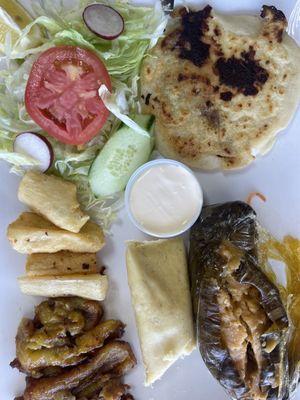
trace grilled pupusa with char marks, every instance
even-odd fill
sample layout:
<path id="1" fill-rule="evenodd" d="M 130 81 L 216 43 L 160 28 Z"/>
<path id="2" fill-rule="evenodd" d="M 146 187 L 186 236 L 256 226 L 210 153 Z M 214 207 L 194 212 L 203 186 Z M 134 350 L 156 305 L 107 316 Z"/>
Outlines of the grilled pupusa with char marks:
<path id="1" fill-rule="evenodd" d="M 220 205 L 205 207 L 197 222 L 193 227 L 191 233 L 189 264 L 194 315 L 196 321 L 198 345 L 206 366 L 233 399 L 245 400 L 284 399 L 289 398 L 289 376 L 288 353 L 289 321 L 278 290 L 259 267 L 256 245 L 258 236 L 255 213 L 251 207 L 242 202 L 233 202 Z"/>
<path id="2" fill-rule="evenodd" d="M 300 96 L 300 50 L 296 43 L 285 31 L 287 21 L 283 13 L 272 6 L 262 6 L 261 17 L 248 15 L 220 15 L 210 5 L 198 11 L 179 8 L 174 11 L 165 35 L 151 51 L 149 57 L 145 57 L 141 71 L 141 101 L 145 113 L 153 114 L 156 118 L 155 124 L 156 144 L 158 150 L 164 157 L 177 159 L 194 168 L 211 169 L 230 169 L 243 167 L 250 163 L 260 154 L 265 154 L 274 144 L 277 133 L 286 127 L 296 109 Z"/>

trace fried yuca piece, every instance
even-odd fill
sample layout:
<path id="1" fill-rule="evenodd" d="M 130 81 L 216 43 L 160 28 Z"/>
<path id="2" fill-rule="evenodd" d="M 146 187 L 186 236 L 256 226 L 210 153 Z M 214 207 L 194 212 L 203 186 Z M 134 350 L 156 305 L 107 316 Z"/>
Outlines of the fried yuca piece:
<path id="1" fill-rule="evenodd" d="M 69 296 L 77 296 L 88 299 L 100 301 L 104 300 L 106 296 L 108 288 L 108 280 L 106 275 L 88 273 L 88 274 L 53 275 L 35 276 L 23 276 L 18 278 L 18 282 L 22 293 L 29 295 L 50 297 Z"/>
<path id="2" fill-rule="evenodd" d="M 79 233 L 70 232 L 59 228 L 39 215 L 31 212 L 23 212 L 16 221 L 9 225 L 7 232 L 7 236 L 13 248 L 18 252 L 27 254 L 36 253 L 54 253 L 63 250 L 67 250 L 75 252 L 89 252 L 93 253 L 98 251 L 105 245 L 105 239 L 102 229 L 96 224 L 90 221 L 85 224 Z"/>
<path id="3" fill-rule="evenodd" d="M 57 226 L 63 229 L 73 232 L 78 233 L 85 223 L 89 220 L 89 216 L 85 214 L 81 211 L 79 203 L 77 199 L 77 194 L 76 185 L 71 182 L 66 181 L 61 178 L 52 175 L 48 175 L 35 171 L 28 171 L 24 176 L 19 186 L 18 195 L 19 200 L 28 206 L 34 211 L 43 216 Z"/>
<path id="4" fill-rule="evenodd" d="M 29 276 L 54 275 L 65 275 L 79 273 L 97 273 L 98 271 L 96 253 L 76 253 L 68 251 L 61 251 L 56 253 L 39 253 L 31 254 L 27 257 L 26 268 L 26 275 Z"/>

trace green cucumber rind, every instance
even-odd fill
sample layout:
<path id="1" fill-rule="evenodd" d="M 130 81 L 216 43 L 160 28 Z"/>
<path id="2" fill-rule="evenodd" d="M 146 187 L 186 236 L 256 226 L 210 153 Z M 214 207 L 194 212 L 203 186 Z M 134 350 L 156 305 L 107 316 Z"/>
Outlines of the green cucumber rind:
<path id="1" fill-rule="evenodd" d="M 141 165 L 148 161 L 154 144 L 153 136 L 150 132 L 148 137 L 135 132 L 130 128 L 126 126 L 122 126 L 108 141 L 104 146 L 93 162 L 90 168 L 88 177 L 91 189 L 96 197 L 104 197 L 111 196 L 124 190 L 129 179 L 133 172 Z M 144 125 L 143 128 L 148 130 L 153 124 L 153 120 L 152 116 L 139 116 L 134 119 L 140 126 Z"/>

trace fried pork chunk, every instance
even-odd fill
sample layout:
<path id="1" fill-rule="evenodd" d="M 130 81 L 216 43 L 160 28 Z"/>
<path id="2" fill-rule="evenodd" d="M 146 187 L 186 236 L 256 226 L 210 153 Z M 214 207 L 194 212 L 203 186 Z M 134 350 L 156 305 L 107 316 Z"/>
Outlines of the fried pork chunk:
<path id="1" fill-rule="evenodd" d="M 24 318 L 21 322 L 16 338 L 16 359 L 10 364 L 27 375 L 26 386 L 23 396 L 17 399 L 28 400 L 126 400 L 134 399 L 128 392 L 129 386 L 122 383 L 121 378 L 135 366 L 136 360 L 129 344 L 119 340 L 124 333 L 124 326 L 121 321 L 113 320 L 102 321 L 103 310 L 99 302 L 75 297 L 50 299 L 41 303 L 36 307 L 34 320 Z"/>

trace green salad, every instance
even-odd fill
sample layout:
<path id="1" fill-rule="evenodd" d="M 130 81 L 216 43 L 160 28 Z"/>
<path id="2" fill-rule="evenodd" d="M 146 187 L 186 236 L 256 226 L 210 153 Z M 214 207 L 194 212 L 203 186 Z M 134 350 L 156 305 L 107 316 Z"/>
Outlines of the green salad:
<path id="1" fill-rule="evenodd" d="M 5 54 L 1 57 L 5 67 L 0 73 L 0 159 L 8 161 L 12 166 L 10 171 L 21 175 L 26 169 L 36 167 L 39 162 L 34 158 L 18 151 L 13 147 L 16 136 L 22 132 L 35 132 L 44 136 L 50 143 L 53 149 L 54 159 L 48 172 L 76 182 L 78 189 L 78 195 L 82 206 L 104 229 L 108 228 L 116 212 L 122 203 L 124 184 L 123 180 L 118 192 L 110 193 L 110 189 L 100 190 L 96 198 L 89 181 L 89 172 L 93 163 L 110 137 L 124 125 L 138 135 L 152 135 L 143 126 L 135 122 L 133 116 L 141 112 L 138 99 L 139 73 L 142 61 L 149 49 L 155 45 L 163 33 L 168 19 L 158 1 L 153 7 L 143 7 L 131 5 L 127 1 L 101 2 L 112 7 L 122 16 L 124 23 L 124 31 L 115 40 L 106 40 L 92 32 L 88 27 L 82 17 L 84 9 L 95 1 L 81 0 L 73 1 L 71 7 L 61 2 L 54 6 L 52 1 L 48 0 L 35 4 L 34 9 L 37 18 L 24 29 L 18 40 L 13 43 L 8 33 L 5 43 Z M 64 143 L 47 134 L 30 116 L 25 105 L 25 92 L 28 80 L 33 64 L 42 53 L 55 46 L 76 46 L 90 51 L 99 56 L 106 68 L 111 80 L 111 92 L 104 84 L 99 89 L 99 94 L 110 114 L 100 132 L 85 144 L 75 145 Z M 142 143 L 145 154 L 137 159 L 147 161 L 153 145 Z M 125 143 L 130 134 L 125 130 L 120 142 Z M 109 145 L 104 159 L 109 158 L 107 152 L 115 146 Z M 118 188 L 118 180 L 114 180 L 114 187 Z M 133 162 L 133 167 L 139 167 Z"/>

